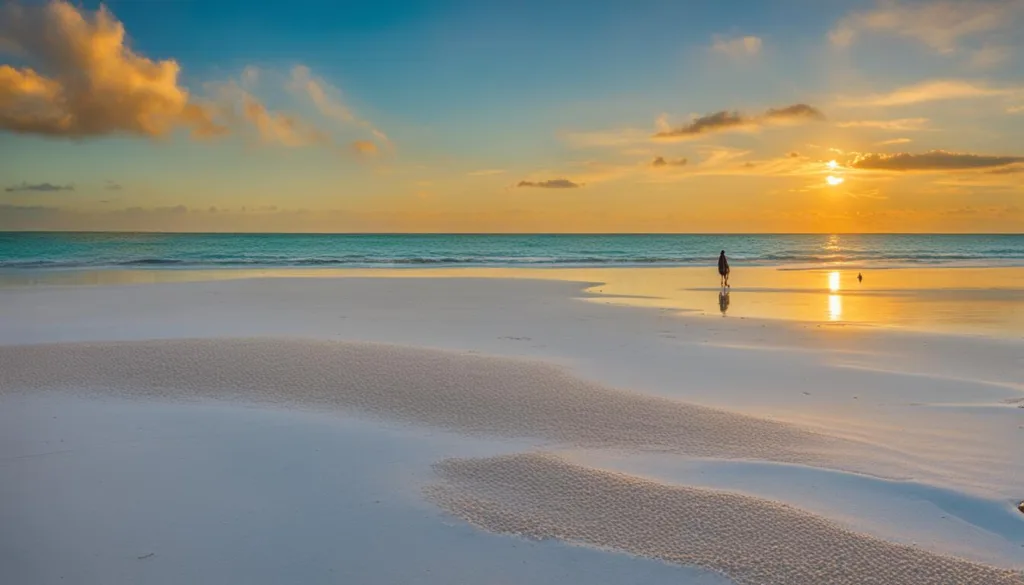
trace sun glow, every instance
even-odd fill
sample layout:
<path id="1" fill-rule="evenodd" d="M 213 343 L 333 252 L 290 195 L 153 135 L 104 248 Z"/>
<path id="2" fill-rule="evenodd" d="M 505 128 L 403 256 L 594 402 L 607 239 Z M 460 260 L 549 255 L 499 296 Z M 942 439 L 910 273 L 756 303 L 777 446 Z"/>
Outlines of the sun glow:
<path id="1" fill-rule="evenodd" d="M 836 160 L 832 160 L 827 163 L 827 165 L 830 170 L 834 170 L 835 169 L 839 166 Z"/>
<path id="2" fill-rule="evenodd" d="M 831 186 L 836 186 L 841 184 L 846 180 L 843 178 L 830 175 L 826 178 L 826 182 Z"/>

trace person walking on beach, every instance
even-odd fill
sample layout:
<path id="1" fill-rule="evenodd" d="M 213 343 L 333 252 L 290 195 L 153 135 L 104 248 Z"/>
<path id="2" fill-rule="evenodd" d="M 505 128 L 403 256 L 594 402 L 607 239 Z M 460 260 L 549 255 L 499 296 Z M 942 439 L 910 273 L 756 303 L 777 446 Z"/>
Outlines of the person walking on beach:
<path id="1" fill-rule="evenodd" d="M 729 277 L 730 269 L 724 250 L 722 250 L 718 260 L 718 271 L 721 277 L 721 283 L 724 288 L 730 286 L 728 281 Z"/>

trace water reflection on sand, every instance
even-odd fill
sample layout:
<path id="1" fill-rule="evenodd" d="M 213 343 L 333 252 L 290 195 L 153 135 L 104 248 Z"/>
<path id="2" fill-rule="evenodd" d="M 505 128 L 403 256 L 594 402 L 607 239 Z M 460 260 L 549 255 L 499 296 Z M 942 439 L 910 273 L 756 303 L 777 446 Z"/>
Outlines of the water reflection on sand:
<path id="1" fill-rule="evenodd" d="M 901 327 L 914 329 L 1020 337 L 1024 329 L 1024 267 L 962 268 L 916 268 L 875 270 L 832 268 L 792 270 L 769 267 L 737 267 L 733 272 L 733 287 L 725 292 L 718 287 L 714 266 L 702 267 L 530 268 L 476 267 L 409 269 L 280 269 L 172 270 L 162 269 L 43 271 L 29 270 L 0 271 L 0 287 L 19 286 L 124 285 L 252 278 L 305 277 L 456 278 L 520 278 L 591 283 L 584 298 L 596 302 L 677 310 L 700 314 L 719 314 L 733 318 L 768 318 L 820 323 Z"/>

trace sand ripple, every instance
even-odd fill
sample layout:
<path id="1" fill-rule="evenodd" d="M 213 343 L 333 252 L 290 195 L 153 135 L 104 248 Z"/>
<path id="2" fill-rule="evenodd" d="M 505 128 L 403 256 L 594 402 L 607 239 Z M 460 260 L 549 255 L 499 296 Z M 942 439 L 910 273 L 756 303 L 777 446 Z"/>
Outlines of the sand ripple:
<path id="1" fill-rule="evenodd" d="M 0 393 L 51 388 L 89 389 L 174 399 L 211 397 L 308 406 L 342 408 L 469 433 L 535 438 L 574 446 L 664 450 L 699 456 L 760 459 L 805 463 L 821 463 L 820 450 L 839 441 L 790 425 L 607 387 L 572 376 L 559 367 L 536 362 L 373 344 L 291 339 L 202 339 L 8 346 L 0 346 Z"/>
<path id="2" fill-rule="evenodd" d="M 639 555 L 719 571 L 740 585 L 1023 585 L 1024 577 L 1020 573 L 992 568 L 851 532 L 813 515 L 776 502 L 719 491 L 666 485 L 622 474 L 578 466 L 545 454 L 522 454 L 483 459 L 451 459 L 435 466 L 443 482 L 427 489 L 430 498 L 452 514 L 485 529 L 535 538 L 554 538 L 621 550 Z"/>

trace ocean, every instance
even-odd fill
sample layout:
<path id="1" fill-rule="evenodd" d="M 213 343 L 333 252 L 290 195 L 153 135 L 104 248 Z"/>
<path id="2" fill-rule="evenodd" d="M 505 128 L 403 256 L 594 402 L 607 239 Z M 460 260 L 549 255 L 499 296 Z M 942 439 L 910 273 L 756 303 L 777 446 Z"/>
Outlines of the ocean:
<path id="1" fill-rule="evenodd" d="M 159 268 L 367 267 L 484 266 L 571 267 L 578 266 L 677 266 L 714 264 L 720 250 L 724 249 L 733 264 L 778 266 L 798 269 L 824 266 L 885 267 L 943 265 L 952 266 L 1024 266 L 1024 235 L 632 235 L 569 235 L 565 234 L 475 235 L 449 234 L 203 234 L 0 232 L 0 270 L 140 267 Z"/>

